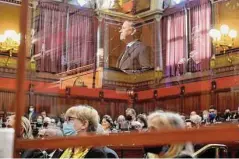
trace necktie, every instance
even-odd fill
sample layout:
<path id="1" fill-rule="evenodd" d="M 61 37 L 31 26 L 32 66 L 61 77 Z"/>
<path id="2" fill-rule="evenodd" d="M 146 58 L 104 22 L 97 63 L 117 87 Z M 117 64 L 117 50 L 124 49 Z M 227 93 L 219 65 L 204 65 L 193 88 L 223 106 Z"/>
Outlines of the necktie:
<path id="1" fill-rule="evenodd" d="M 121 59 L 120 64 L 120 68 L 122 64 L 124 62 L 126 57 L 127 57 L 129 48 L 131 47 L 127 46 L 125 51 Z"/>

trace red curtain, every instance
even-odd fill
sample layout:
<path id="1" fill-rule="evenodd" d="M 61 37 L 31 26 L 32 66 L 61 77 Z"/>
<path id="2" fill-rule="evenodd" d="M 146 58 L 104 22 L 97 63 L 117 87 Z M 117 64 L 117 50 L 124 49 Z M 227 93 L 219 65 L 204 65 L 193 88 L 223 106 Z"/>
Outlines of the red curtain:
<path id="1" fill-rule="evenodd" d="M 211 6 L 209 2 L 208 2 L 192 8 L 191 8 L 190 12 L 191 26 L 191 43 L 190 52 L 189 71 L 191 72 L 207 70 L 209 69 L 209 60 L 211 56 L 211 43 L 210 38 L 208 33 L 211 28 Z"/>
<path id="2" fill-rule="evenodd" d="M 41 54 L 39 71 L 56 73 L 63 72 L 67 70 L 94 63 L 94 55 L 96 43 L 95 40 L 95 33 L 93 12 L 89 10 L 81 9 L 83 10 L 71 8 L 71 6 L 67 11 L 67 8 L 56 3 L 45 3 L 43 2 L 38 5 L 39 18 L 36 18 L 37 22 L 35 38 L 37 41 L 35 49 L 35 54 Z M 67 13 L 69 13 L 69 24 L 67 27 Z"/>
<path id="3" fill-rule="evenodd" d="M 71 15 L 69 19 L 69 29 L 68 33 L 69 47 L 68 51 L 69 57 L 69 69 L 71 69 L 79 67 L 86 65 L 93 64 L 94 62 L 94 52 L 95 48 L 94 37 L 94 18 L 91 16 L 81 15 L 80 13 L 76 13 L 76 14 Z"/>
<path id="4" fill-rule="evenodd" d="M 163 27 L 162 25 L 163 32 L 162 30 L 163 48 L 163 52 L 164 58 L 167 58 L 164 60 L 165 68 L 165 72 L 166 76 L 175 76 L 179 74 L 183 73 L 183 67 L 181 67 L 181 61 L 184 57 L 184 55 L 186 47 L 186 40 L 185 25 L 186 27 L 185 20 L 185 14 L 183 11 L 164 17 L 162 23 Z"/>

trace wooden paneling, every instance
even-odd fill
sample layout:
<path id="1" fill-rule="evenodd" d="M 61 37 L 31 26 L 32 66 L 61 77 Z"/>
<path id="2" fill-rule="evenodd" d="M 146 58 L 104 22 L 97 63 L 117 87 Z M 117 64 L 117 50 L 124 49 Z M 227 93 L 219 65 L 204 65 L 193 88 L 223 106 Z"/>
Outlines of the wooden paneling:
<path id="1" fill-rule="evenodd" d="M 208 92 L 208 94 L 202 94 L 200 97 L 200 103 L 201 101 L 200 105 L 200 109 L 202 110 L 206 110 L 210 107 L 211 103 L 211 96 Z"/>
<path id="2" fill-rule="evenodd" d="M 236 106 L 234 105 L 238 105 L 238 103 L 234 103 L 234 96 L 238 94 L 236 94 L 232 92 L 219 92 L 219 94 L 218 92 L 216 96 L 217 100 L 217 105 L 216 105 L 218 112 L 219 112 L 223 113 L 225 109 L 230 108 L 231 110 L 238 109 L 234 107 Z"/>
<path id="3" fill-rule="evenodd" d="M 3 91 L 4 92 L 0 92 L 0 109 L 3 111 L 7 111 L 12 112 L 14 111 L 15 97 L 15 93 L 11 92 Z"/>
<path id="4" fill-rule="evenodd" d="M 148 114 L 156 110 L 165 110 L 182 113 L 189 115 L 191 111 L 195 111 L 200 113 L 204 110 L 208 110 L 210 106 L 214 103 L 214 105 L 217 109 L 219 113 L 223 113 L 226 108 L 230 108 L 232 110 L 237 110 L 239 105 L 239 92 L 232 92 L 228 89 L 229 90 L 218 90 L 214 92 L 200 92 L 192 94 L 186 94 L 183 96 L 170 96 L 157 99 L 158 100 L 153 99 L 145 101 L 137 101 L 133 106 L 138 114 L 140 113 L 144 113 Z M 54 115 L 59 115 L 65 112 L 69 107 L 81 104 L 85 105 L 89 105 L 95 108 L 99 113 L 101 117 L 106 114 L 111 115 L 115 119 L 120 115 L 124 115 L 126 110 L 129 106 L 128 101 L 112 99 L 108 99 L 102 100 L 98 98 L 93 99 L 85 97 L 70 97 L 54 95 L 42 94 L 31 94 L 31 98 L 28 93 L 26 96 L 26 107 L 32 105 L 36 107 L 37 112 L 44 110 L 48 113 Z M 15 92 L 9 91 L 0 90 L 0 110 L 11 112 L 14 112 L 15 96 Z M 215 98 L 211 99 L 213 95 Z"/>
<path id="5" fill-rule="evenodd" d="M 174 112 L 180 112 L 181 107 L 181 103 L 180 98 L 177 98 L 173 99 L 165 99 L 163 100 L 163 104 L 166 110 Z"/>
<path id="6" fill-rule="evenodd" d="M 200 95 L 197 95 L 193 96 L 189 96 L 184 98 L 184 113 L 187 114 L 191 114 L 189 113 L 193 111 L 200 112 L 201 110 L 201 104 Z"/>

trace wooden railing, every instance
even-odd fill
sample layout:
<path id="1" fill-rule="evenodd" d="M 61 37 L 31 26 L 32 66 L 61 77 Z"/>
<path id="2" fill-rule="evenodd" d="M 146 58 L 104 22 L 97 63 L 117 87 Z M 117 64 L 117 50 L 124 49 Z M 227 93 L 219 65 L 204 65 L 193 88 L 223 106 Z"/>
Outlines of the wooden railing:
<path id="1" fill-rule="evenodd" d="M 72 137 L 62 138 L 54 138 L 35 140 L 29 140 L 17 139 L 16 145 L 16 149 L 22 149 L 43 148 L 47 148 L 51 149 L 58 148 L 63 148 L 82 146 L 88 147 L 95 146 L 116 146 L 120 147 L 127 146 L 151 146 L 169 144 L 183 143 L 189 141 L 195 143 L 219 143 L 232 142 L 239 141 L 239 128 L 236 126 L 222 126 L 218 127 L 212 127 L 199 129 L 189 130 L 162 130 L 161 132 L 143 133 L 132 133 L 105 135 L 88 135 Z"/>

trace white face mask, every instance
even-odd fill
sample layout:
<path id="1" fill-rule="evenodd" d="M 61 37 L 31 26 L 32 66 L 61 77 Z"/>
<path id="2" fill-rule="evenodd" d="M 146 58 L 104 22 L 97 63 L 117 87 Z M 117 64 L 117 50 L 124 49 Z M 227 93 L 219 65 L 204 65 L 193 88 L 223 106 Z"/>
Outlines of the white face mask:
<path id="1" fill-rule="evenodd" d="M 30 108 L 29 111 L 32 112 L 34 111 L 34 108 Z"/>

